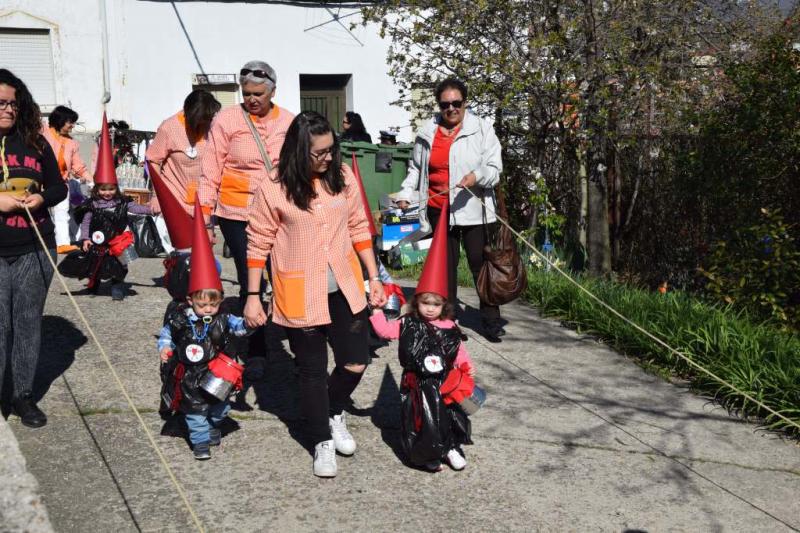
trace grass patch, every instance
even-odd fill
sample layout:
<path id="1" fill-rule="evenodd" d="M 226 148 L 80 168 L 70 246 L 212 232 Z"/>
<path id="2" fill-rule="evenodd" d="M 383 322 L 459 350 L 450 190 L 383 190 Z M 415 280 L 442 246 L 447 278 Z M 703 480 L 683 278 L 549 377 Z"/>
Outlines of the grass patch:
<path id="1" fill-rule="evenodd" d="M 642 290 L 611 282 L 582 277 L 577 279 L 583 286 L 637 324 L 654 334 L 698 364 L 795 422 L 800 423 L 800 338 L 795 334 L 786 333 L 768 325 L 753 323 L 743 314 L 724 307 L 712 306 L 680 291 L 662 294 Z M 558 274 L 538 271 L 529 271 L 529 287 L 524 298 L 541 310 L 543 316 L 556 317 L 577 330 L 598 337 L 621 352 L 634 357 L 644 367 L 656 373 L 661 369 L 690 382 L 695 390 L 716 400 L 732 412 L 747 417 L 757 417 L 770 429 L 783 431 L 796 437 L 800 430 L 760 408 L 736 392 L 694 369 L 681 359 L 611 314 Z"/>
<path id="2" fill-rule="evenodd" d="M 419 280 L 424 262 L 399 269 L 390 268 L 385 262 L 384 264 L 393 278 L 413 280 Z M 465 253 L 462 247 L 457 271 L 458 283 L 459 287 L 473 287 L 474 285 L 471 271 L 469 269 Z"/>

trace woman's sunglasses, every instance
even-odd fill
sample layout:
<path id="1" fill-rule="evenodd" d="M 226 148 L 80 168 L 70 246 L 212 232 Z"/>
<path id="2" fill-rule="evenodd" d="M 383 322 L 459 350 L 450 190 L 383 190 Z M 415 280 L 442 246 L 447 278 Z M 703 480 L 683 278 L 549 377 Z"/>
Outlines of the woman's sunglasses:
<path id="1" fill-rule="evenodd" d="M 246 76 L 251 73 L 258 78 L 267 79 L 273 83 L 276 83 L 272 76 L 269 75 L 266 71 L 259 69 L 254 70 L 250 69 L 243 68 L 239 71 L 241 76 Z"/>
<path id="2" fill-rule="evenodd" d="M 438 107 L 439 105 L 440 110 L 444 111 L 450 108 L 451 106 L 455 109 L 460 109 L 464 103 L 463 100 L 455 100 L 450 102 L 442 101 L 438 102 Z"/>

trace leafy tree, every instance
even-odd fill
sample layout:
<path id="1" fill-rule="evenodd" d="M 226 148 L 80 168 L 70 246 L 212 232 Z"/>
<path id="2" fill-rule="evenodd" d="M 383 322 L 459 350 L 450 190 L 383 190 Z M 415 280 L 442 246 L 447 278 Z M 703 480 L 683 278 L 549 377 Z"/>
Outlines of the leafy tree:
<path id="1" fill-rule="evenodd" d="M 554 211 L 569 219 L 565 245 L 587 252 L 589 270 L 603 275 L 612 269 L 612 257 L 636 213 L 638 199 L 648 188 L 641 185 L 654 167 L 651 154 L 665 147 L 664 134 L 679 127 L 694 104 L 708 99 L 709 87 L 713 87 L 716 70 L 697 62 L 709 55 L 712 63 L 737 52 L 731 45 L 768 27 L 761 22 L 775 19 L 761 4 L 704 0 L 665 2 L 658 0 L 480 0 L 469 2 L 446 0 L 389 0 L 365 9 L 365 21 L 378 22 L 392 42 L 388 57 L 391 74 L 402 88 L 402 103 L 410 107 L 415 91 L 451 74 L 468 82 L 472 107 L 480 114 L 492 117 L 504 147 L 507 187 L 517 225 L 535 226 Z M 633 178 L 623 180 L 623 171 Z M 629 156 L 628 165 L 619 158 Z"/>

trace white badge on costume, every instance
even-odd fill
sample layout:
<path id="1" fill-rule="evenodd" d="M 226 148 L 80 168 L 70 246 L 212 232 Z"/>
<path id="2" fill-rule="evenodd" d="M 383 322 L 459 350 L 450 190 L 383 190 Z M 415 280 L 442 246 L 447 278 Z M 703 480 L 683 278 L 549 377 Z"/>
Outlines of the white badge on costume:
<path id="1" fill-rule="evenodd" d="M 204 351 L 203 347 L 195 344 L 191 344 L 186 347 L 185 354 L 188 360 L 192 362 L 198 362 L 203 359 L 204 355 Z"/>
<path id="2" fill-rule="evenodd" d="M 91 236 L 91 239 L 94 244 L 101 244 L 105 241 L 105 237 L 103 233 L 104 232 L 98 231 L 93 232 Z"/>
<path id="3" fill-rule="evenodd" d="M 441 372 L 444 370 L 440 356 L 430 355 L 424 358 L 424 365 L 427 370 L 432 373 L 436 373 Z"/>
<path id="4" fill-rule="evenodd" d="M 198 154 L 197 150 L 195 146 L 189 146 L 188 148 L 184 150 L 184 152 L 190 159 L 194 159 L 196 158 Z"/>

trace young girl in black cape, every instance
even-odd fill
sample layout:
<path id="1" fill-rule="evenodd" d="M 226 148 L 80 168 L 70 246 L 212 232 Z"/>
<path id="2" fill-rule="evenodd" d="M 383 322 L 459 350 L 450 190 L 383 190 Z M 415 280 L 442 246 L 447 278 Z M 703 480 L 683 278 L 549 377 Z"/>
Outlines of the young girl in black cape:
<path id="1" fill-rule="evenodd" d="M 409 312 L 396 321 L 388 321 L 380 310 L 376 310 L 370 319 L 376 334 L 387 339 L 399 339 L 399 357 L 403 370 L 401 385 L 402 410 L 401 415 L 402 445 L 410 463 L 440 472 L 444 460 L 455 470 L 462 470 L 467 465 L 461 445 L 472 444 L 470 420 L 456 400 L 472 392 L 463 388 L 474 386 L 474 367 L 461 339 L 461 333 L 452 318 L 453 307 L 447 300 L 447 224 L 438 224 Z M 456 394 L 442 394 L 444 381 L 462 383 Z"/>

